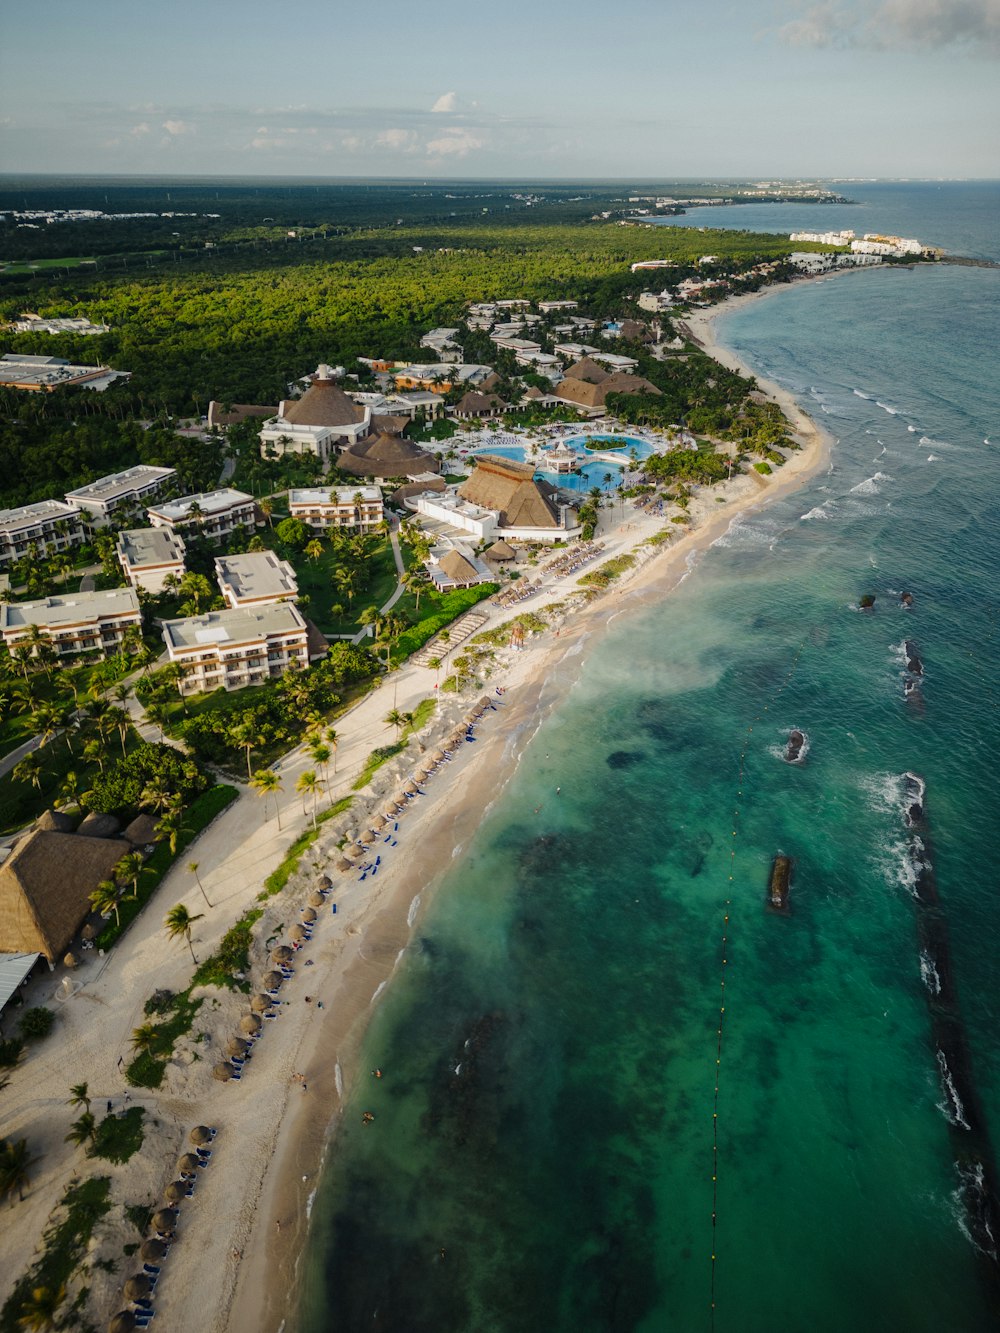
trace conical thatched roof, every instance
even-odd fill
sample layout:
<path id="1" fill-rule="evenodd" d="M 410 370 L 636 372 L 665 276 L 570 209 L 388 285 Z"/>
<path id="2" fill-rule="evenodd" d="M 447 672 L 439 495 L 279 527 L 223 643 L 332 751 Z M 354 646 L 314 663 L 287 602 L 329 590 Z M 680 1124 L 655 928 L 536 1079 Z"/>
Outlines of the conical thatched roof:
<path id="1" fill-rule="evenodd" d="M 458 551 L 453 549 L 445 554 L 439 562 L 440 569 L 459 586 L 470 586 L 480 582 L 480 575 L 470 561 Z"/>
<path id="2" fill-rule="evenodd" d="M 219 1081 L 228 1081 L 232 1079 L 236 1071 L 231 1064 L 227 1062 L 218 1062 L 213 1069 L 213 1077 Z M 171 1186 L 167 1186 L 169 1191 Z"/>
<path id="3" fill-rule="evenodd" d="M 49 809 L 45 811 L 38 817 L 35 827 L 44 831 L 71 832 L 74 826 L 74 820 L 67 814 Z"/>
<path id="4" fill-rule="evenodd" d="M 440 463 L 436 456 L 426 452 L 413 442 L 402 437 L 383 433 L 373 438 L 353 445 L 338 458 L 337 465 L 340 469 L 356 475 L 390 477 L 411 476 L 429 472 L 436 473 L 440 471 Z"/>
<path id="5" fill-rule="evenodd" d="M 227 1040 L 225 1048 L 227 1056 L 231 1058 L 241 1058 L 245 1055 L 248 1048 L 248 1043 L 243 1038 L 235 1036 L 230 1036 Z"/>
<path id="6" fill-rule="evenodd" d="M 108 1325 L 108 1333 L 133 1333 L 136 1327 L 136 1319 L 133 1312 L 126 1310 L 118 1313 L 113 1316 Z"/>
<path id="7" fill-rule="evenodd" d="M 273 1005 L 273 1001 L 270 996 L 262 994 L 255 994 L 250 1001 L 251 1009 L 256 1013 L 263 1013 L 269 1010 Z"/>
<path id="8" fill-rule="evenodd" d="M 212 1138 L 212 1133 L 208 1126 L 198 1125 L 193 1128 L 189 1134 L 189 1140 L 194 1144 L 200 1146 L 211 1142 Z"/>
<path id="9" fill-rule="evenodd" d="M 505 527 L 525 527 L 550 528 L 559 526 L 558 511 L 549 498 L 553 488 L 534 480 L 534 469 L 532 465 L 489 454 L 479 455 L 476 468 L 459 489 L 459 495 L 475 504 L 499 513 L 501 525 Z"/>
<path id="10" fill-rule="evenodd" d="M 248 1036 L 253 1036 L 260 1033 L 262 1026 L 262 1021 L 256 1013 L 242 1015 L 239 1025 L 241 1032 Z"/>
<path id="11" fill-rule="evenodd" d="M 177 1203 L 186 1197 L 188 1187 L 186 1181 L 176 1180 L 169 1183 L 164 1190 L 164 1196 L 170 1203 Z M 216 1066 L 215 1076 L 221 1079 L 231 1077 L 232 1071 L 229 1065 L 224 1068 L 230 1069 L 230 1073 L 224 1076 L 216 1071 L 220 1070 L 223 1066 Z"/>
<path id="12" fill-rule="evenodd" d="M 284 978 L 280 972 L 276 971 L 270 971 L 263 976 L 262 983 L 266 990 L 271 991 L 280 988 Z"/>
<path id="13" fill-rule="evenodd" d="M 90 911 L 89 895 L 102 880 L 108 880 L 124 849 L 123 844 L 99 838 L 36 829 L 18 842 L 0 868 L 0 951 L 44 954 L 51 964 L 61 957 Z"/>
<path id="14" fill-rule="evenodd" d="M 337 863 L 337 868 L 341 873 L 354 869 L 352 862 L 345 857 L 341 857 Z"/>
<path id="15" fill-rule="evenodd" d="M 157 1264 L 166 1256 L 167 1246 L 161 1241 L 151 1238 L 143 1242 L 140 1248 L 140 1256 L 146 1263 Z"/>
<path id="16" fill-rule="evenodd" d="M 323 893 L 317 890 L 310 894 L 308 901 L 311 907 L 316 908 L 320 908 L 324 906 L 325 900 Z"/>
<path id="17" fill-rule="evenodd" d="M 176 1223 L 178 1215 L 176 1209 L 166 1208 L 154 1213 L 151 1219 L 151 1224 L 157 1232 L 166 1233 L 172 1231 Z"/>
<path id="18" fill-rule="evenodd" d="M 310 907 L 302 908 L 302 916 L 303 922 L 310 924 L 316 921 L 317 917 L 316 911 Z"/>
<path id="19" fill-rule="evenodd" d="M 270 957 L 273 963 L 287 963 L 293 958 L 293 951 L 288 945 L 279 945 L 272 949 Z"/>
<path id="20" fill-rule="evenodd" d="M 289 936 L 293 941 L 300 942 L 306 939 L 308 933 L 305 927 L 300 924 L 294 924 L 289 931 Z"/>
<path id="21" fill-rule="evenodd" d="M 587 381 L 593 384 L 602 384 L 608 377 L 608 371 L 589 357 L 584 357 L 568 366 L 565 372 L 565 377 L 574 380 Z"/>
<path id="22" fill-rule="evenodd" d="M 516 559 L 516 553 L 513 547 L 501 539 L 494 543 L 485 551 L 484 558 L 489 561 L 498 562 L 504 562 Z"/>
<path id="23" fill-rule="evenodd" d="M 178 1165 L 178 1172 L 181 1174 L 192 1174 L 200 1168 L 201 1164 L 200 1160 L 195 1153 L 186 1153 L 179 1158 Z"/>
<path id="24" fill-rule="evenodd" d="M 329 378 L 315 378 L 301 398 L 283 404 L 283 411 L 279 419 L 295 425 L 335 427 L 360 423 L 365 419 L 365 409 L 353 402 L 334 380 Z"/>
<path id="25" fill-rule="evenodd" d="M 111 838 L 117 835 L 121 827 L 120 822 L 115 816 L 92 811 L 84 818 L 79 827 L 78 831 L 80 835 L 98 838 Z"/>
<path id="26" fill-rule="evenodd" d="M 127 1280 L 124 1286 L 124 1294 L 130 1300 L 135 1301 L 144 1299 L 149 1293 L 151 1286 L 149 1277 L 145 1274 L 140 1273 L 132 1276 Z"/>

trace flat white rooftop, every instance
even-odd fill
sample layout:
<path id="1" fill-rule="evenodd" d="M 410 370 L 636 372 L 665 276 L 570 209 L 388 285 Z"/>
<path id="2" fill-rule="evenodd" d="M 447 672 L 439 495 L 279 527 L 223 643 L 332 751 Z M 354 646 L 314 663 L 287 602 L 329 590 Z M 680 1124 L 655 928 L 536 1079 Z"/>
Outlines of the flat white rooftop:
<path id="1" fill-rule="evenodd" d="M 33 624 L 52 629 L 110 617 L 139 613 L 139 600 L 134 589 L 126 588 L 67 596 L 53 596 L 30 602 L 0 604 L 0 631 L 15 630 Z"/>
<path id="2" fill-rule="evenodd" d="M 137 466 L 106 476 L 73 491 L 66 493 L 66 499 L 88 499 L 105 502 L 133 493 L 140 489 L 154 484 L 176 474 L 175 469 L 148 465 Z"/>
<path id="3" fill-rule="evenodd" d="M 158 528 L 145 528 L 120 532 L 118 540 L 118 549 L 133 569 L 183 561 L 185 553 L 185 543 L 178 534 L 168 529 Z"/>
<path id="4" fill-rule="evenodd" d="M 205 516 L 224 512 L 239 504 L 253 503 L 253 496 L 230 488 L 225 488 L 213 492 L 189 495 L 160 505 L 150 506 L 150 511 L 170 522 L 183 521 L 196 502 Z"/>
<path id="5" fill-rule="evenodd" d="M 13 509 L 0 510 L 0 531 L 12 530 L 48 519 L 53 520 L 72 519 L 79 522 L 79 511 L 72 506 L 56 500 L 44 500 Z"/>
<path id="6" fill-rule="evenodd" d="M 312 505 L 331 504 L 350 505 L 354 503 L 355 496 L 360 495 L 363 503 L 376 503 L 382 500 L 381 490 L 377 486 L 366 485 L 353 487 L 320 487 L 292 489 L 288 492 L 290 505 Z"/>
<path id="7" fill-rule="evenodd" d="M 297 582 L 294 570 L 288 562 L 281 560 L 272 550 L 215 558 L 216 575 L 221 587 L 228 587 L 237 601 L 273 598 L 294 597 L 297 593 Z"/>
<path id="8" fill-rule="evenodd" d="M 277 602 L 260 607 L 227 609 L 181 619 L 164 621 L 162 625 L 163 634 L 168 646 L 177 649 L 189 649 L 215 645 L 237 645 L 259 642 L 270 636 L 305 631 L 305 622 L 295 606 L 287 602 Z"/>

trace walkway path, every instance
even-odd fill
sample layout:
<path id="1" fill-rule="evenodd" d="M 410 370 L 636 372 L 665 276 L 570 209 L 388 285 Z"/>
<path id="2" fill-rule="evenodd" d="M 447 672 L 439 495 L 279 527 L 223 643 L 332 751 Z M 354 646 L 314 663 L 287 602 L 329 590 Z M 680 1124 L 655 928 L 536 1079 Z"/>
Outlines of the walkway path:
<path id="1" fill-rule="evenodd" d="M 380 616 L 387 613 L 397 602 L 405 590 L 406 567 L 401 552 L 397 532 L 390 529 L 389 538 L 398 577 L 398 581 L 396 587 L 388 599 L 379 611 Z M 365 626 L 349 640 L 354 645 L 358 645 L 371 634 L 370 626 Z"/>

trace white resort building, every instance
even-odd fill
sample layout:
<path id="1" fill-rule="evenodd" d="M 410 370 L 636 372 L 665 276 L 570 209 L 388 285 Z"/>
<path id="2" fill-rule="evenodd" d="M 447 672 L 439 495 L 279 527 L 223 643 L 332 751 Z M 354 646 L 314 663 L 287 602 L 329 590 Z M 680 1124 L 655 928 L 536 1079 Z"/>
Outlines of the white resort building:
<path id="1" fill-rule="evenodd" d="M 147 509 L 147 514 L 154 527 L 187 530 L 197 528 L 200 534 L 212 540 L 217 540 L 230 536 L 238 527 L 253 528 L 258 524 L 256 502 L 251 495 L 232 489 L 221 489 L 213 492 L 190 495 Z"/>
<path id="2" fill-rule="evenodd" d="M 186 695 L 223 688 L 231 691 L 282 675 L 288 668 L 305 669 L 309 665 L 308 632 L 306 623 L 298 609 L 287 601 L 268 605 L 209 612 L 199 616 L 163 622 L 162 631 L 170 662 L 180 664 L 186 673 L 179 689 Z"/>
<path id="3" fill-rule="evenodd" d="M 0 510 L 0 566 L 19 559 L 31 553 L 31 548 L 39 556 L 53 555 L 83 543 L 85 538 L 80 511 L 73 506 L 54 500 L 44 500 L 13 509 Z"/>
<path id="4" fill-rule="evenodd" d="M 179 580 L 185 574 L 185 545 L 182 537 L 170 528 L 143 528 L 119 532 L 116 546 L 116 553 L 128 583 L 135 588 L 141 587 L 154 595 L 162 592 L 167 578 L 173 576 Z"/>
<path id="5" fill-rule="evenodd" d="M 288 492 L 290 516 L 301 520 L 311 527 L 320 529 L 335 528 L 366 532 L 374 531 L 384 519 L 382 491 L 375 485 L 355 486 L 327 488 L 320 487 L 293 489 Z"/>
<path id="6" fill-rule="evenodd" d="M 370 408 L 354 402 L 339 386 L 331 366 L 320 365 L 301 398 L 281 401 L 277 417 L 265 422 L 260 434 L 262 456 L 282 457 L 286 454 L 313 454 L 326 464 L 335 454 L 338 446 L 350 445 L 366 437 L 372 429 L 372 413 Z"/>
<path id="7" fill-rule="evenodd" d="M 103 656 L 118 649 L 128 627 L 141 627 L 141 616 L 137 593 L 131 588 L 99 592 L 54 596 L 31 602 L 0 604 L 0 632 L 9 651 L 31 640 L 34 626 L 60 657 L 85 652 L 98 652 Z"/>
<path id="8" fill-rule="evenodd" d="M 123 471 L 104 477 L 66 494 L 65 498 L 68 503 L 83 511 L 94 526 L 106 526 L 119 516 L 159 495 L 176 475 L 175 469 L 148 465 L 138 465 Z"/>
<path id="9" fill-rule="evenodd" d="M 215 563 L 216 578 L 227 606 L 231 608 L 248 607 L 295 599 L 299 593 L 295 571 L 289 562 L 280 559 L 272 550 L 240 554 L 216 558 Z"/>

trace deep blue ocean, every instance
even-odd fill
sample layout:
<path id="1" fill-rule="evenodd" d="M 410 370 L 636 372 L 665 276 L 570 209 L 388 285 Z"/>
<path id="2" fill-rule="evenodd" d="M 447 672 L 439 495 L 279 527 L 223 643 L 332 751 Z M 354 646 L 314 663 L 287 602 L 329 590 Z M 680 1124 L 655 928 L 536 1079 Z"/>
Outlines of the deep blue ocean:
<path id="1" fill-rule="evenodd" d="M 370 1024 L 362 1064 L 387 1071 L 349 1101 L 314 1205 L 297 1326 L 309 1333 L 374 1329 L 405 1333 L 691 1333 L 975 1332 L 996 1324 L 998 1268 L 969 1208 L 1000 1147 L 1000 1057 L 997 571 L 1000 566 L 1000 270 L 940 266 L 858 273 L 783 289 L 722 319 L 719 334 L 750 363 L 789 388 L 837 437 L 830 470 L 796 494 L 734 524 L 667 599 L 622 612 L 562 673 L 571 686 L 528 744 L 517 773 L 435 895 Z M 710 209 L 712 224 L 781 230 L 809 226 L 898 231 L 957 253 L 1000 258 L 1000 190 L 994 185 L 850 186 L 860 207 Z M 765 910 L 770 864 L 778 852 L 794 859 L 788 915 Z M 790 728 L 808 736 L 802 764 L 784 761 Z"/>

